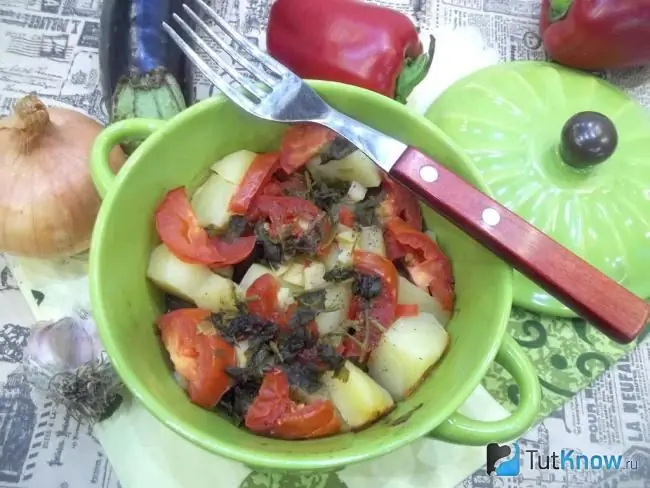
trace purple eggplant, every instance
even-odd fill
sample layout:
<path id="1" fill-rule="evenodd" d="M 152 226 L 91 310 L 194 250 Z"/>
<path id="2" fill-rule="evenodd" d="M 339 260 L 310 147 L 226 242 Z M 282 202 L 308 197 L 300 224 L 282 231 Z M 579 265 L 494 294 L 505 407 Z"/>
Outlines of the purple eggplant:
<path id="1" fill-rule="evenodd" d="M 103 0 L 100 30 L 100 64 L 102 89 L 111 122 L 132 118 L 148 118 L 169 119 L 187 107 L 193 96 L 193 85 L 184 55 L 162 30 L 163 21 L 170 22 L 174 13 L 181 15 L 183 0 Z M 137 147 L 139 141 L 129 141 L 122 146 L 129 153 Z"/>

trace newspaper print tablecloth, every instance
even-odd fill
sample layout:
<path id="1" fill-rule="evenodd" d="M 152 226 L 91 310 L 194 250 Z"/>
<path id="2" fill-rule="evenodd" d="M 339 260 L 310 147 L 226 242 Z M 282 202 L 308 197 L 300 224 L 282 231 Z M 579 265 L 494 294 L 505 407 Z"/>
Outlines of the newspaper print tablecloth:
<path id="1" fill-rule="evenodd" d="M 650 344 L 648 340 L 615 364 L 611 364 L 627 351 L 612 344 L 577 320 L 566 337 L 556 331 L 567 323 L 515 310 L 510 332 L 528 349 L 539 368 L 544 387 L 544 419 L 520 441 L 522 450 L 537 449 L 543 456 L 567 447 L 586 454 L 618 454 L 637 461 L 638 470 L 603 472 L 525 471 L 517 478 L 491 478 L 486 475 L 484 449 L 455 446 L 424 440 L 374 463 L 360 464 L 335 475 L 292 477 L 252 473 L 245 468 L 195 450 L 153 420 L 149 414 L 127 398 L 122 413 L 94 430 L 75 421 L 24 383 L 17 368 L 29 328 L 35 319 L 55 318 L 69 312 L 76 304 L 69 297 L 85 297 L 84 262 L 69 263 L 63 268 L 40 263 L 10 260 L 10 268 L 0 261 L 0 487 L 42 488 L 57 487 L 91 487 L 116 488 L 120 484 L 107 458 L 107 454 L 125 488 L 148 486 L 250 488 L 309 488 L 454 487 L 474 488 L 495 486 L 526 487 L 546 485 L 551 488 L 588 486 L 650 488 Z M 9 111 L 17 97 L 28 91 L 37 91 L 44 99 L 67 102 L 102 120 L 106 116 L 98 86 L 99 0 L 0 0 L 0 115 Z M 383 2 L 412 16 L 423 29 L 437 30 L 442 26 L 474 26 L 497 55 L 495 61 L 544 58 L 537 32 L 538 0 L 406 0 Z M 261 38 L 268 10 L 268 0 L 219 0 L 217 9 L 251 38 Z M 638 69 L 620 73 L 614 81 L 650 107 L 650 89 L 644 83 L 649 71 Z M 464 412 L 493 419 L 505 413 L 481 387 L 464 406 Z M 497 369 L 484 382 L 492 394 L 509 410 L 517 400 L 517 392 Z M 228 470 L 228 483 L 206 476 L 190 481 L 191 473 L 206 472 L 206 468 Z M 493 60 L 456 59 L 470 71 Z M 212 90 L 198 79 L 198 99 L 210 95 Z M 572 395 L 609 367 L 607 371 L 577 397 Z M 139 429 L 156 435 L 141 439 Z M 552 343 L 562 338 L 565 350 Z M 447 74 L 439 70 L 436 74 L 441 79 Z"/>

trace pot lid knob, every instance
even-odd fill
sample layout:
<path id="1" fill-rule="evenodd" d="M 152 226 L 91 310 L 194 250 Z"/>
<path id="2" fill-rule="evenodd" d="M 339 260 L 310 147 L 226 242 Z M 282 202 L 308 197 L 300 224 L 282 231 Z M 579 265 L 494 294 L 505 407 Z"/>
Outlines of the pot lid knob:
<path id="1" fill-rule="evenodd" d="M 546 62 L 518 61 L 489 66 L 460 79 L 442 93 L 427 110 L 426 117 L 446 133 L 469 158 L 496 200 L 639 296 L 650 298 L 650 139 L 650 112 L 617 87 L 593 75 Z M 552 315 L 575 316 L 573 312 L 521 274 L 514 273 L 514 302 L 521 307 Z"/>
<path id="2" fill-rule="evenodd" d="M 583 111 L 572 116 L 565 124 L 561 132 L 560 155 L 565 163 L 577 169 L 585 169 L 603 162 L 610 158 L 616 149 L 618 142 L 618 134 L 613 122 L 606 116 L 600 113 L 592 111 Z"/>

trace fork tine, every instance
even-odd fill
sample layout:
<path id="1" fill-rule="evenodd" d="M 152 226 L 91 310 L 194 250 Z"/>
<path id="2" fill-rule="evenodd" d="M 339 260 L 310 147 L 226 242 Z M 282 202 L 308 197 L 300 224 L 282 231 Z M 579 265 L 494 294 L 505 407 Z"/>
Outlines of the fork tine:
<path id="1" fill-rule="evenodd" d="M 161 25 L 165 31 L 175 43 L 193 63 L 205 76 L 212 83 L 230 99 L 245 110 L 252 111 L 254 107 L 251 100 L 235 89 L 225 80 L 212 70 L 206 62 L 178 35 L 174 29 L 165 22 Z M 192 32 L 197 38 L 199 37 Z"/>
<path id="2" fill-rule="evenodd" d="M 209 6 L 202 0 L 195 0 L 198 5 L 217 23 L 220 28 L 239 44 L 239 46 L 259 61 L 269 69 L 282 77 L 291 73 L 288 69 L 249 41 L 239 33 L 222 18 Z"/>
<path id="3" fill-rule="evenodd" d="M 212 49 L 195 31 L 194 32 L 181 17 L 174 13 L 173 17 L 182 29 L 202 50 L 237 82 L 246 90 L 255 96 L 260 101 L 267 93 L 237 71 L 235 67 L 225 61 L 216 53 Z"/>
<path id="4" fill-rule="evenodd" d="M 248 60 L 241 54 L 234 49 L 214 32 L 187 4 L 183 4 L 183 8 L 196 24 L 206 32 L 210 38 L 218 44 L 222 50 L 245 68 L 252 73 L 255 78 L 269 87 L 271 87 L 278 81 L 268 75 L 265 71 L 260 69 Z"/>

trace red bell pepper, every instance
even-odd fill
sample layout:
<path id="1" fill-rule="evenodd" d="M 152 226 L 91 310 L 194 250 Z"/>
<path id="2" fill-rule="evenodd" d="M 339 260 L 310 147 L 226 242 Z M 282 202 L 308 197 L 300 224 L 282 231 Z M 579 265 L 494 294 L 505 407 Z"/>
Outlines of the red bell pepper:
<path id="1" fill-rule="evenodd" d="M 303 78 L 336 81 L 365 88 L 404 102 L 407 96 L 426 75 L 431 63 L 435 43 L 432 37 L 429 53 L 424 53 L 417 30 L 409 18 L 397 11 L 362 1 L 354 0 L 276 0 L 271 7 L 267 32 L 267 49 L 272 56 Z"/>
<path id="2" fill-rule="evenodd" d="M 636 66 L 650 63 L 650 0 L 543 0 L 540 24 L 540 31 L 546 51 L 551 59 L 570 67 L 588 70 L 610 69 Z"/>

